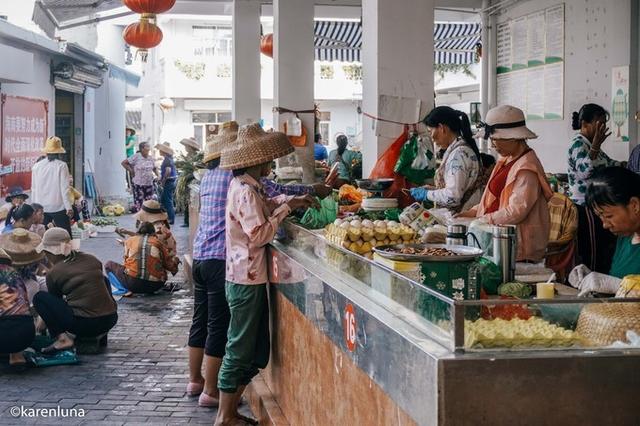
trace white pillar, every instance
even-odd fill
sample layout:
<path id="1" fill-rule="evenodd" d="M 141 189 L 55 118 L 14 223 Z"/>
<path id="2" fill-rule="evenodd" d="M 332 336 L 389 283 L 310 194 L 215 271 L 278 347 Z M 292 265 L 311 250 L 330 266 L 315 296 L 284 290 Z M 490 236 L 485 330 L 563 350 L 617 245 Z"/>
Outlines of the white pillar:
<path id="1" fill-rule="evenodd" d="M 232 107 L 233 117 L 240 125 L 259 121 L 261 117 L 260 109 L 261 105 L 260 100 L 261 96 L 260 91 L 260 15 L 261 5 L 259 1 L 253 0 L 234 0 L 233 5 L 233 84 Z"/>
<path id="2" fill-rule="evenodd" d="M 274 106 L 294 110 L 314 110 L 314 0 L 274 0 L 273 4 L 274 10 Z M 299 114 L 307 133 L 307 143 L 305 147 L 296 149 L 297 160 L 303 169 L 303 182 L 308 183 L 313 182 L 315 177 L 314 148 L 314 132 L 315 118 L 313 113 Z M 282 124 L 288 116 L 275 113 L 274 118 L 274 128 L 282 130 Z"/>
<path id="3" fill-rule="evenodd" d="M 363 40 L 362 54 L 363 70 L 363 111 L 379 118 L 379 96 L 384 95 L 419 99 L 423 101 L 420 119 L 432 108 L 434 100 L 433 46 L 434 16 L 435 0 L 362 0 Z M 368 176 L 376 161 L 393 141 L 393 138 L 378 137 L 371 119 L 363 116 L 363 175 Z M 398 125 L 398 135 L 403 131 Z"/>

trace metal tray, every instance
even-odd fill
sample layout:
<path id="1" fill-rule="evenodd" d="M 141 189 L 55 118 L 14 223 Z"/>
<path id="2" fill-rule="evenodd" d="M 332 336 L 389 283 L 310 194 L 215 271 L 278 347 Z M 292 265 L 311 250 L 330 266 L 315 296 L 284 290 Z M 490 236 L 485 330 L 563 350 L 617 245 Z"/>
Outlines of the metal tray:
<path id="1" fill-rule="evenodd" d="M 372 249 L 374 252 L 385 258 L 398 261 L 421 262 L 463 262 L 475 260 L 483 255 L 483 250 L 473 247 L 457 245 L 435 244 L 397 244 L 393 245 L 380 246 Z M 396 249 L 411 248 L 421 249 L 428 248 L 445 248 L 458 254 L 457 256 L 436 256 L 394 253 L 385 251 L 390 248 Z"/>

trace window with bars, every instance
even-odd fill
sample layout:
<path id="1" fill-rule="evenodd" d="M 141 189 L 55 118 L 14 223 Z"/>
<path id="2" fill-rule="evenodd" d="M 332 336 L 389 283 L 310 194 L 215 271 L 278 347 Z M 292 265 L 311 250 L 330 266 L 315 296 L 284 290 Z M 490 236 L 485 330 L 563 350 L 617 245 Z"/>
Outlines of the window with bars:
<path id="1" fill-rule="evenodd" d="M 232 119 L 232 113 L 229 111 L 214 112 L 206 111 L 194 111 L 192 114 L 192 122 L 194 130 L 194 136 L 201 144 L 205 144 L 209 140 L 218 133 L 219 128 L 221 124 Z"/>
<path id="2" fill-rule="evenodd" d="M 194 56 L 199 57 L 231 57 L 233 45 L 232 40 L 232 31 L 231 27 L 213 25 L 201 26 L 192 26 L 192 36 L 194 48 Z"/>

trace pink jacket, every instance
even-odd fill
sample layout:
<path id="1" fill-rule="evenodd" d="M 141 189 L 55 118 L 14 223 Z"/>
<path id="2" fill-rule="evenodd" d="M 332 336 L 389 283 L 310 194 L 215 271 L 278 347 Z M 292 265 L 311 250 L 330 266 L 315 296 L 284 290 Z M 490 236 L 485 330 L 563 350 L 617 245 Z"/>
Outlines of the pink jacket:
<path id="1" fill-rule="evenodd" d="M 517 225 L 518 248 L 517 261 L 540 261 L 544 259 L 550 231 L 550 216 L 547 202 L 554 195 L 548 183 L 542 165 L 533 150 L 520 158 L 513 166 L 508 175 L 506 185 L 501 195 L 499 208 L 495 213 L 486 214 L 485 211 L 496 198 L 486 187 L 477 210 L 477 216 L 486 218 L 489 223 L 499 225 Z M 491 177 L 506 163 L 507 159 L 501 158 L 496 165 Z"/>

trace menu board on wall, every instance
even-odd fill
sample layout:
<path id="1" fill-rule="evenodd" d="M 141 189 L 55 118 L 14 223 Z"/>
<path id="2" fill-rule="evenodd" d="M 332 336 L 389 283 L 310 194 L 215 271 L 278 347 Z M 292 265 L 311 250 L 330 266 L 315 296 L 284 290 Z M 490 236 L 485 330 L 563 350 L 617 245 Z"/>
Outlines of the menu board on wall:
<path id="1" fill-rule="evenodd" d="M 523 109 L 529 120 L 550 120 L 563 118 L 564 58 L 564 3 L 556 6 L 499 24 L 497 28 L 497 99 L 499 104 L 510 104 Z"/>
<path id="2" fill-rule="evenodd" d="M 25 190 L 29 190 L 31 186 L 31 170 L 36 161 L 42 154 L 42 150 L 47 134 L 48 101 L 27 98 L 2 95 L 0 116 L 1 134 L 0 165 L 9 172 L 2 177 L 2 186 L 5 191 L 12 186 L 20 186 Z"/>

